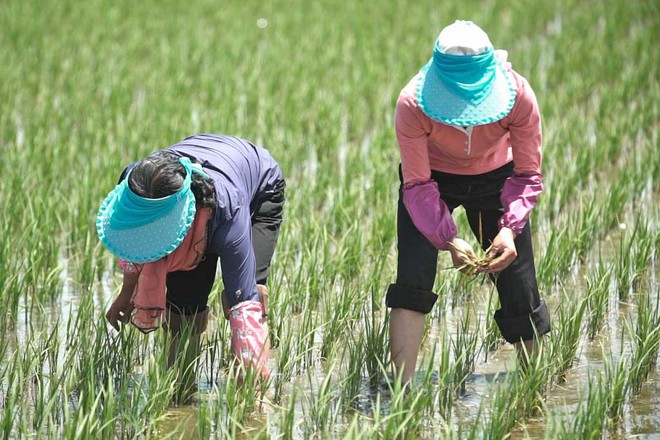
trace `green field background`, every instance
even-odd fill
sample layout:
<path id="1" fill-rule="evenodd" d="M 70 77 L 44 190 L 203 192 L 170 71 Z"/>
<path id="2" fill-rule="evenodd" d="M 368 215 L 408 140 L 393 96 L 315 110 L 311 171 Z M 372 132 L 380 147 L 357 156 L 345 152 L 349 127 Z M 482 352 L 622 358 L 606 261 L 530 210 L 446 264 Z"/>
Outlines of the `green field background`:
<path id="1" fill-rule="evenodd" d="M 20 317 L 60 303 L 63 293 L 76 299 L 87 294 L 99 299 L 88 315 L 100 325 L 108 296 L 102 292 L 101 281 L 114 293 L 119 279 L 108 253 L 99 245 L 94 226 L 95 213 L 125 165 L 194 133 L 208 132 L 238 135 L 268 148 L 282 166 L 287 182 L 286 218 L 274 265 L 274 307 L 292 319 L 307 308 L 326 313 L 342 302 L 335 295 L 350 295 L 356 317 L 365 306 L 383 314 L 385 289 L 395 278 L 396 208 L 399 155 L 393 125 L 394 108 L 399 91 L 429 58 L 440 29 L 458 19 L 471 19 L 487 31 L 496 49 L 507 49 L 512 67 L 527 78 L 537 94 L 543 118 L 545 191 L 533 218 L 541 283 L 546 294 L 554 294 L 564 269 L 583 257 L 618 224 L 643 216 L 652 231 L 657 231 L 660 155 L 658 136 L 660 6 L 656 1 L 578 0 L 542 1 L 300 1 L 68 1 L 6 0 L 0 4 L 0 298 L 5 342 Z M 614 215 L 585 238 L 564 243 L 575 250 L 566 261 L 556 256 L 557 231 L 569 228 L 588 201 L 614 206 L 605 199 L 615 193 L 621 196 Z M 294 334 L 288 322 L 274 324 L 276 336 Z M 13 428 L 6 432 L 29 434 L 31 428 Z M 651 267 L 658 266 L 654 246 Z M 11 364 L 10 348 L 3 364 Z M 648 288 L 657 297 L 657 284 Z"/>

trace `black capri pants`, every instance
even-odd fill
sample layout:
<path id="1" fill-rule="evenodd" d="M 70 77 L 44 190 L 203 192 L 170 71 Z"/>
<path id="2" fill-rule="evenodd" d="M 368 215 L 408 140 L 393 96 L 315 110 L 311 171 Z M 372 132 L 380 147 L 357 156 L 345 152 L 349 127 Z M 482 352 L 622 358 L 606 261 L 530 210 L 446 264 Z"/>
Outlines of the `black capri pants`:
<path id="1" fill-rule="evenodd" d="M 197 267 L 189 271 L 179 271 L 168 273 L 166 282 L 167 288 L 167 306 L 170 311 L 177 314 L 189 315 L 199 313 L 207 309 L 209 296 L 215 280 L 218 261 L 218 256 L 214 254 L 206 254 Z M 269 275 L 270 266 L 279 234 L 280 227 L 283 219 L 283 206 L 285 201 L 284 190 L 286 185 L 282 182 L 275 190 L 266 197 L 255 202 L 251 219 L 252 225 L 252 241 L 256 263 L 256 283 L 265 285 Z"/>
<path id="2" fill-rule="evenodd" d="M 550 332 L 550 320 L 547 306 L 540 298 L 536 277 L 529 221 L 515 241 L 518 256 L 507 268 L 491 279 L 496 283 L 501 308 L 495 311 L 494 318 L 505 340 L 511 343 L 533 339 L 536 331 L 539 336 Z M 436 278 L 438 250 L 415 227 L 403 203 L 402 194 L 400 189 L 397 219 L 398 255 L 396 283 L 390 285 L 386 299 L 388 307 L 408 309 L 426 314 L 430 312 L 438 297 L 432 290 Z M 498 220 L 504 214 L 500 197 L 504 181 L 513 174 L 513 162 L 485 174 L 467 176 L 433 171 L 430 177 L 438 183 L 441 198 L 452 212 L 457 206 L 463 206 L 471 229 L 485 251 L 499 232 Z"/>

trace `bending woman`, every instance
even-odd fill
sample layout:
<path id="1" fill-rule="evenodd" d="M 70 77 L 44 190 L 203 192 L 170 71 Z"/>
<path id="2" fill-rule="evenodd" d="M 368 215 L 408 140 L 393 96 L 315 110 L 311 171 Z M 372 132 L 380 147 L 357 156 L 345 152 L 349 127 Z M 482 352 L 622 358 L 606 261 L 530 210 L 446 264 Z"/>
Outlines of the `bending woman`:
<path id="1" fill-rule="evenodd" d="M 536 338 L 551 330 L 548 311 L 538 292 L 528 217 L 543 188 L 541 172 L 541 120 L 535 95 L 527 80 L 510 68 L 505 51 L 495 51 L 486 33 L 471 21 L 457 21 L 441 31 L 436 42 L 432 58 L 401 92 L 397 102 L 395 124 L 401 159 L 397 228 L 398 242 L 398 266 L 396 283 L 391 285 L 387 294 L 387 305 L 392 308 L 390 319 L 390 347 L 393 364 L 407 382 L 413 376 L 424 328 L 424 315 L 431 311 L 438 296 L 432 291 L 436 275 L 438 250 L 449 250 L 455 266 L 461 266 L 466 255 L 474 254 L 473 247 L 457 236 L 457 229 L 451 214 L 456 207 L 463 205 L 472 231 L 492 259 L 487 269 L 498 290 L 501 307 L 494 316 L 502 335 L 523 353 L 535 350 Z"/>
<path id="2" fill-rule="evenodd" d="M 198 351 L 198 337 L 206 328 L 208 317 L 208 298 L 215 281 L 217 264 L 220 259 L 223 284 L 223 305 L 232 330 L 232 351 L 241 365 L 255 367 L 262 375 L 267 376 L 268 332 L 265 319 L 267 315 L 267 279 L 282 219 L 285 183 L 279 166 L 267 150 L 237 137 L 208 134 L 190 136 L 129 166 L 122 172 L 118 186 L 105 198 L 97 217 L 98 236 L 107 249 L 119 258 L 124 274 L 122 290 L 107 312 L 106 317 L 113 327 L 119 331 L 119 322 L 131 322 L 145 333 L 163 325 L 171 333 L 170 366 L 183 356 L 179 340 L 184 328 L 188 328 L 193 338 L 192 346 Z M 194 361 L 195 356 L 186 355 L 185 364 Z"/>

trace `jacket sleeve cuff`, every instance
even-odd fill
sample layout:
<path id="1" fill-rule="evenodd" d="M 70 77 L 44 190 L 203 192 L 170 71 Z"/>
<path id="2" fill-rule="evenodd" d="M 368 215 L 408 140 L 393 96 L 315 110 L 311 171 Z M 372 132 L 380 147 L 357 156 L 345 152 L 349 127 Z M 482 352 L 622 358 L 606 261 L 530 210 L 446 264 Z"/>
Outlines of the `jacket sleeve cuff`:
<path id="1" fill-rule="evenodd" d="M 538 197 L 543 190 L 542 176 L 539 174 L 531 175 L 515 175 L 510 177 L 505 181 L 502 192 L 501 197 L 502 204 L 504 208 L 504 213 L 498 222 L 500 229 L 506 227 L 512 229 L 516 234 L 520 234 L 526 224 L 532 210 L 537 204 Z"/>
<path id="2" fill-rule="evenodd" d="M 448 243 L 457 235 L 457 229 L 455 223 L 447 206 L 441 199 L 436 181 L 429 180 L 424 182 L 413 184 L 405 184 L 403 190 L 403 202 L 410 216 L 413 223 L 422 234 L 439 250 L 448 250 Z"/>

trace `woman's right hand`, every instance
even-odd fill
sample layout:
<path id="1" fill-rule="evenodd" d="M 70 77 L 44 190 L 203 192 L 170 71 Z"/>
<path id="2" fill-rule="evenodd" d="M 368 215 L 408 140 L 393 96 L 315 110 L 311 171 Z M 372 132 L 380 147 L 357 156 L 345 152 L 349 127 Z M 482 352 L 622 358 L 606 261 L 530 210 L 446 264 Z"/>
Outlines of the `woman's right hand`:
<path id="1" fill-rule="evenodd" d="M 455 267 L 460 267 L 464 265 L 466 261 L 466 257 L 475 255 L 474 251 L 471 245 L 462 239 L 455 237 L 450 243 L 449 250 L 451 255 L 452 261 Z"/>
<path id="2" fill-rule="evenodd" d="M 134 308 L 131 301 L 136 284 L 137 286 L 138 273 L 133 273 L 125 272 L 121 291 L 109 308 L 106 314 L 106 318 L 115 330 L 120 331 L 119 322 L 125 323 L 129 322 L 132 312 Z"/>
<path id="3" fill-rule="evenodd" d="M 129 321 L 132 312 L 134 308 L 131 302 L 131 297 L 119 295 L 113 302 L 106 314 L 106 318 L 115 330 L 120 331 L 119 322 L 126 323 Z"/>

